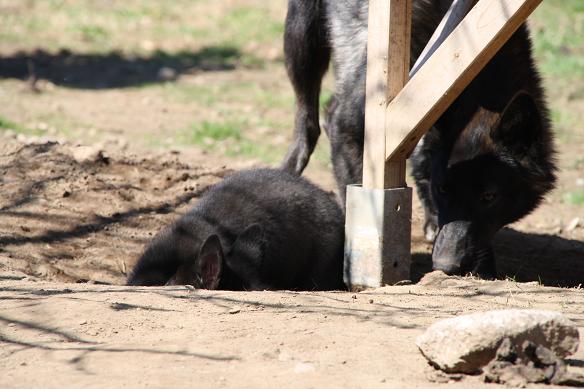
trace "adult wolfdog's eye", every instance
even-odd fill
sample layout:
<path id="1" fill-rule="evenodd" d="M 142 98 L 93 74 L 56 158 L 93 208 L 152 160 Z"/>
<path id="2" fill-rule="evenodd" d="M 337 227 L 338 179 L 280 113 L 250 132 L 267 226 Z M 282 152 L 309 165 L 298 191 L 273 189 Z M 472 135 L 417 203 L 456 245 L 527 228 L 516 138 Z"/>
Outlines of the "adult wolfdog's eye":
<path id="1" fill-rule="evenodd" d="M 482 201 L 486 203 L 490 203 L 495 200 L 496 196 L 497 196 L 495 192 L 484 192 L 482 196 Z"/>

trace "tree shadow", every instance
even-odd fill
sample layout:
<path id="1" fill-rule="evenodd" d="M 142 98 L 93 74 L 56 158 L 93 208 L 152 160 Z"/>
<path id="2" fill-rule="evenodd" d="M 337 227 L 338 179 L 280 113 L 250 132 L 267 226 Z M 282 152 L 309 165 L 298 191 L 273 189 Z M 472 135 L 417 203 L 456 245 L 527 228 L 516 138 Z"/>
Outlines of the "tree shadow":
<path id="1" fill-rule="evenodd" d="M 498 273 L 498 278 L 503 279 L 507 278 L 520 282 L 536 281 L 546 286 L 563 287 L 576 287 L 584 283 L 584 242 L 547 234 L 537 234 L 520 232 L 507 227 L 498 233 L 493 241 Z M 424 275 L 432 270 L 432 264 L 431 253 L 413 253 L 411 271 L 413 281 L 418 282 Z"/>
<path id="2" fill-rule="evenodd" d="M 172 54 L 162 51 L 157 51 L 148 56 L 135 56 L 118 52 L 112 52 L 100 54 L 79 54 L 63 49 L 56 53 L 50 53 L 41 49 L 30 52 L 20 52 L 7 56 L 0 56 L 0 78 L 11 78 L 30 81 L 34 83 L 38 80 L 47 80 L 57 85 L 71 88 L 92 89 L 122 88 L 175 80 L 180 74 L 210 71 L 226 71 L 233 70 L 242 64 L 242 53 L 238 48 L 231 46 L 207 46 L 195 52 L 188 52 L 184 51 Z"/>
<path id="3" fill-rule="evenodd" d="M 158 348 L 124 347 L 115 347 L 82 338 L 70 332 L 40 324 L 30 321 L 20 320 L 2 315 L 0 315 L 0 323 L 5 323 L 16 327 L 20 329 L 25 329 L 34 331 L 39 335 L 49 335 L 56 339 L 52 341 L 32 341 L 17 339 L 11 337 L 4 334 L 0 334 L 0 343 L 10 344 L 19 348 L 12 351 L 12 353 L 27 349 L 39 349 L 53 352 L 62 351 L 79 351 L 83 354 L 81 354 L 70 362 L 76 364 L 81 364 L 88 355 L 95 352 L 116 353 L 122 353 L 135 352 L 147 354 L 156 354 L 180 356 L 184 356 L 205 359 L 215 361 L 226 361 L 239 360 L 240 358 L 236 356 L 225 356 L 194 352 L 183 350 L 167 350 Z"/>

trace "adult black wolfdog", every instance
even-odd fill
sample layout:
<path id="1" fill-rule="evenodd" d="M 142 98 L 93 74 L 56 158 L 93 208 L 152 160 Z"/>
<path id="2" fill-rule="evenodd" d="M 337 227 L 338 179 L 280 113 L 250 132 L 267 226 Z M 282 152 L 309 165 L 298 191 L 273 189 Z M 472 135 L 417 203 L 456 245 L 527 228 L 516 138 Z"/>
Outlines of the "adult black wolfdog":
<path id="1" fill-rule="evenodd" d="M 553 186 L 555 181 L 553 142 L 547 109 L 540 80 L 531 55 L 531 44 L 526 26 L 522 26 L 443 115 L 420 143 L 411 158 L 414 180 L 426 213 L 424 229 L 427 239 L 435 239 L 432 258 L 434 267 L 450 274 L 465 274 L 470 272 L 488 279 L 497 275 L 491 241 L 494 235 L 500 228 L 530 213 Z M 332 58 L 335 82 L 334 95 L 327 109 L 325 129 L 330 139 L 334 172 L 343 200 L 346 185 L 361 182 L 365 95 L 368 0 L 289 0 L 284 43 L 287 70 L 297 98 L 294 138 L 283 165 L 291 171 L 301 174 L 307 163 L 319 136 L 319 97 L 322 79 Z M 413 0 L 412 40 L 411 55 L 413 65 L 453 0 Z"/>

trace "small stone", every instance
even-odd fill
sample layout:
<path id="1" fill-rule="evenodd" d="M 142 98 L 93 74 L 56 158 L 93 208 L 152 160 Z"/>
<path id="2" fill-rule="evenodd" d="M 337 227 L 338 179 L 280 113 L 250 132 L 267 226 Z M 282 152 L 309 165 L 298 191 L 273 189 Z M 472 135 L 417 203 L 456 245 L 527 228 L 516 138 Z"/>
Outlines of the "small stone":
<path id="1" fill-rule="evenodd" d="M 157 76 L 158 79 L 162 81 L 172 81 L 176 80 L 177 76 L 177 72 L 176 70 L 169 67 L 163 67 L 159 69 Z"/>
<path id="2" fill-rule="evenodd" d="M 534 355 L 539 363 L 545 366 L 552 366 L 562 361 L 550 350 L 546 348 L 538 345 L 535 349 Z"/>
<path id="3" fill-rule="evenodd" d="M 289 354 L 285 352 L 280 352 L 278 356 L 278 360 L 281 362 L 286 362 L 292 359 L 290 355 L 291 354 Z"/>
<path id="4" fill-rule="evenodd" d="M 374 300 L 372 299 L 370 299 L 368 300 L 369 304 L 373 304 L 374 302 Z"/>
<path id="5" fill-rule="evenodd" d="M 233 308 L 227 313 L 232 314 L 236 314 L 241 312 L 241 309 L 239 308 Z"/>
<path id="6" fill-rule="evenodd" d="M 352 299 L 357 299 L 357 297 L 354 293 L 352 296 Z"/>
<path id="7" fill-rule="evenodd" d="M 580 218 L 576 217 L 570 221 L 566 227 L 566 231 L 570 231 L 569 232 L 574 230 L 580 226 L 580 222 L 581 222 Z"/>
<path id="8" fill-rule="evenodd" d="M 510 339 L 509 338 L 505 338 L 499 347 L 496 353 L 496 360 L 508 362 L 513 363 L 517 360 L 517 354 Z"/>
<path id="9" fill-rule="evenodd" d="M 77 163 L 83 163 L 108 162 L 109 160 L 104 154 L 100 148 L 94 147 L 85 146 L 76 147 L 73 151 L 73 157 Z"/>
<path id="10" fill-rule="evenodd" d="M 434 324 L 423 334 L 417 338 L 416 343 L 423 355 L 429 360 L 431 364 L 449 373 L 474 373 L 478 371 L 495 357 L 500 344 L 507 338 L 518 351 L 519 347 L 526 339 L 550 349 L 560 357 L 565 357 L 575 352 L 579 344 L 579 336 L 577 328 L 571 321 L 561 314 L 556 312 L 539 310 L 526 310 L 512 309 L 510 310 L 500 310 L 461 316 L 440 321 Z"/>
<path id="11" fill-rule="evenodd" d="M 314 372 L 315 368 L 312 364 L 303 362 L 300 362 L 295 365 L 294 372 L 298 374 L 302 374 Z"/>
<path id="12" fill-rule="evenodd" d="M 87 320 L 83 320 L 79 322 L 79 325 L 83 325 L 87 324 Z"/>

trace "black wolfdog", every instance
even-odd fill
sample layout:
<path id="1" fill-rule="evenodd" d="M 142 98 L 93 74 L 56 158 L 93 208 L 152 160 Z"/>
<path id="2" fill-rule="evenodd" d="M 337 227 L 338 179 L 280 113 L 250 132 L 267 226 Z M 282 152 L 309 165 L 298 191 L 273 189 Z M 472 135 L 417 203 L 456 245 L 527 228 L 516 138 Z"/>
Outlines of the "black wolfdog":
<path id="1" fill-rule="evenodd" d="M 436 237 L 433 253 L 433 266 L 450 274 L 474 273 L 484 277 L 496 276 L 495 262 L 491 246 L 492 237 L 501 227 L 530 213 L 554 185 L 555 173 L 552 136 L 541 84 L 531 56 L 531 44 L 526 26 L 522 26 L 445 113 L 419 144 L 411 159 L 415 183 L 426 214 L 424 230 L 428 240 Z M 335 80 L 334 95 L 328 107 L 325 128 L 331 143 L 334 171 L 343 199 L 346 185 L 361 182 L 365 94 L 368 0 L 289 0 L 284 43 L 287 70 L 297 98 L 294 138 L 283 166 L 300 175 L 307 163 L 320 134 L 318 104 L 322 77 L 326 72 L 332 55 Z M 413 65 L 453 0 L 413 0 L 412 40 L 411 55 Z"/>
<path id="2" fill-rule="evenodd" d="M 343 218 L 341 209 L 331 196 L 304 179 L 284 171 L 271 169 L 258 169 L 234 174 L 212 188 L 201 198 L 193 209 L 170 226 L 162 230 L 148 246 L 134 268 L 128 280 L 129 285 L 191 284 L 204 289 L 242 290 L 285 289 L 314 290 L 343 289 L 342 271 L 343 267 Z"/>

